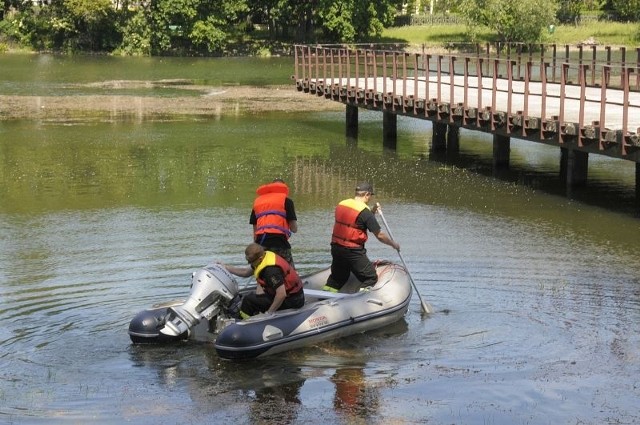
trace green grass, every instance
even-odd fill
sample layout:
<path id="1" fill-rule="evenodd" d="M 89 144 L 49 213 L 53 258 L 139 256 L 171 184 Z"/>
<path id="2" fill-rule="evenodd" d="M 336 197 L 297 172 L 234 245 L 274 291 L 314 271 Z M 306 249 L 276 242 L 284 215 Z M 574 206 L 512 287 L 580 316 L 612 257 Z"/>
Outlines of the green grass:
<path id="1" fill-rule="evenodd" d="M 599 45 L 622 46 L 633 48 L 638 47 L 638 37 L 640 33 L 640 23 L 595 22 L 579 25 L 557 25 L 552 33 L 545 31 L 543 43 L 576 44 L 591 40 Z M 405 42 L 413 44 L 442 45 L 451 42 L 459 43 L 470 42 L 466 35 L 466 25 L 425 25 L 423 26 L 414 26 L 394 27 L 385 29 L 379 42 Z M 494 41 L 495 37 L 489 30 L 481 30 L 476 41 L 481 43 Z"/>
<path id="2" fill-rule="evenodd" d="M 569 44 L 584 41 L 593 38 L 597 44 L 605 45 L 635 47 L 638 46 L 638 36 L 640 32 L 640 24 L 636 23 L 602 22 L 596 22 L 586 25 L 577 26 L 569 25 L 558 26 L 554 34 L 550 35 L 551 41 L 549 42 L 560 44 Z"/>

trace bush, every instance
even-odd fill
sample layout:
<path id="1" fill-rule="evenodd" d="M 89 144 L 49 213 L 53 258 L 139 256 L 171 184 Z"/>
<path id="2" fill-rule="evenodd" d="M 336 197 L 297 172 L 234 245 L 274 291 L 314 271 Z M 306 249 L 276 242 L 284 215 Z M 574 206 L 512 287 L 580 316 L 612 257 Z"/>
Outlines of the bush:
<path id="1" fill-rule="evenodd" d="M 616 18 L 622 21 L 636 21 L 640 20 L 640 0 L 611 0 L 611 4 L 614 14 Z"/>
<path id="2" fill-rule="evenodd" d="M 558 5 L 555 0 L 536 0 L 524 1 L 502 0 L 462 0 L 461 14 L 466 17 L 468 30 L 471 38 L 475 39 L 474 34 L 480 27 L 486 27 L 495 32 L 497 41 L 531 43 L 541 42 L 545 30 L 556 21 L 556 12 Z"/>
<path id="3" fill-rule="evenodd" d="M 571 23 L 577 25 L 581 17 L 582 12 L 584 8 L 584 0 L 565 0 L 560 2 L 560 6 L 557 13 L 557 18 L 560 23 Z"/>

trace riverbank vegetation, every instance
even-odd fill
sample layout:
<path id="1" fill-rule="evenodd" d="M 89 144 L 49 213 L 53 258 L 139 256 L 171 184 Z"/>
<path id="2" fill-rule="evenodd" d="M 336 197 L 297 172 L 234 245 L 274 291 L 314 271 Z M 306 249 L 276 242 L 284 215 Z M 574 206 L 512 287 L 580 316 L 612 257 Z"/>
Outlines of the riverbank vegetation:
<path id="1" fill-rule="evenodd" d="M 286 51 L 292 43 L 342 43 L 399 41 L 418 44 L 428 43 L 469 42 L 574 43 L 590 42 L 632 46 L 638 42 L 640 14 L 640 0 L 532 0 L 525 2 L 505 0 L 378 0 L 374 3 L 357 0 L 316 0 L 308 2 L 293 0 L 161 0 L 145 1 L 123 0 L 4 0 L 0 18 L 0 51 L 11 49 L 28 49 L 33 51 L 84 52 L 127 55 L 168 56 L 267 55 Z M 397 25 L 421 16 L 442 17 L 425 25 Z"/>
<path id="2" fill-rule="evenodd" d="M 542 32 L 539 42 L 544 43 L 551 43 L 561 45 L 574 45 L 578 44 L 589 45 L 634 46 L 638 44 L 637 34 L 639 27 L 637 23 L 601 21 L 590 21 L 578 25 L 570 24 L 559 24 Z M 433 25 L 416 25 L 386 28 L 383 32 L 381 41 L 388 42 L 406 42 L 410 44 L 437 46 L 452 42 L 472 42 L 466 35 L 467 31 L 466 26 L 462 24 L 435 24 Z M 485 27 L 477 32 L 476 42 L 489 42 L 496 41 L 493 33 Z"/>

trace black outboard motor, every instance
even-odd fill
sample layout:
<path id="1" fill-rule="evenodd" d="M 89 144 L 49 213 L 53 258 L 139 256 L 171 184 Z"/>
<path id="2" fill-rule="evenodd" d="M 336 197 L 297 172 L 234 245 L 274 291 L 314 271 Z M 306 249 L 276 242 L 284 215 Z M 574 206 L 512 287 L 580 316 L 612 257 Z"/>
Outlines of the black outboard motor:
<path id="1" fill-rule="evenodd" d="M 193 273 L 190 295 L 184 303 L 143 310 L 132 319 L 129 326 L 129 334 L 133 343 L 163 343 L 174 342 L 188 339 L 194 327 L 203 320 L 209 322 L 221 312 L 226 312 L 237 304 L 238 298 L 238 284 L 234 277 L 222 266 L 218 264 L 212 264 Z"/>

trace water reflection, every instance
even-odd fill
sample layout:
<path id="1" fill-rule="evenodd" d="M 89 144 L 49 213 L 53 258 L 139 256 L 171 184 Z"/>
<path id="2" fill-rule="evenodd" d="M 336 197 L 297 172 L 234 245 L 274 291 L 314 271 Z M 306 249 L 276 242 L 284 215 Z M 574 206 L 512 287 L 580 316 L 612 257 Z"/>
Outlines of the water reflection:
<path id="1" fill-rule="evenodd" d="M 300 390 L 305 382 L 304 379 L 292 382 L 278 383 L 280 379 L 275 379 L 275 383 L 263 387 L 249 392 L 252 396 L 253 400 L 250 409 L 250 417 L 251 423 L 258 424 L 267 424 L 271 425 L 282 424 L 289 424 L 294 423 L 298 415 L 298 411 L 301 407 Z"/>
<path id="2" fill-rule="evenodd" d="M 278 114 L 215 122 L 50 124 L 0 123 L 0 309 L 0 401 L 0 418 L 19 421 L 174 423 L 353 423 L 365 418 L 368 423 L 604 423 L 611 418 L 622 423 L 638 423 L 637 398 L 638 319 L 639 224 L 628 216 L 562 198 L 543 190 L 543 179 L 530 188 L 481 173 L 490 162 L 490 145 L 462 141 L 464 164 L 430 161 L 423 131 L 408 134 L 393 155 L 380 148 L 379 128 L 363 124 L 363 136 L 355 147 L 344 144 L 342 115 Z M 247 220 L 256 187 L 276 174 L 291 183 L 302 229 L 292 242 L 299 267 L 307 273 L 327 264 L 334 203 L 349 195 L 360 176 L 371 177 L 420 292 L 435 308 L 437 313 L 423 320 L 415 296 L 405 319 L 388 328 L 248 363 L 221 362 L 210 344 L 189 343 L 166 347 L 131 346 L 127 333 L 127 322 L 142 308 L 187 294 L 190 273 L 213 259 L 233 263 L 252 236 Z M 536 162 L 554 173 L 555 155 L 521 153 L 515 145 L 515 170 Z M 372 242 L 371 257 L 397 259 L 388 248 Z"/>
<path id="3" fill-rule="evenodd" d="M 171 393 L 179 405 L 186 398 L 196 405 L 198 410 L 228 418 L 247 417 L 239 423 L 272 425 L 317 422 L 309 398 L 322 397 L 323 392 L 313 388 L 321 378 L 330 383 L 326 401 L 320 398 L 318 408 L 334 410 L 331 415 L 323 414 L 328 422 L 351 424 L 372 423 L 378 418 L 382 395 L 380 391 L 394 384 L 395 372 L 374 358 L 392 354 L 395 341 L 400 344 L 409 328 L 405 319 L 396 323 L 368 333 L 353 336 L 346 340 L 337 340 L 261 359 L 237 362 L 219 359 L 210 343 L 182 342 L 167 346 L 145 345 L 131 345 L 128 349 L 131 364 L 146 381 L 137 383 L 140 387 L 155 388 L 160 392 Z M 367 377 L 367 368 L 377 376 Z M 145 371 L 154 371 L 152 379 Z"/>
<path id="4" fill-rule="evenodd" d="M 349 424 L 368 424 L 378 415 L 379 395 L 374 386 L 367 385 L 363 365 L 359 367 L 346 367 L 337 369 L 330 379 L 335 384 L 335 394 L 333 404 L 335 410 L 341 414 Z"/>

